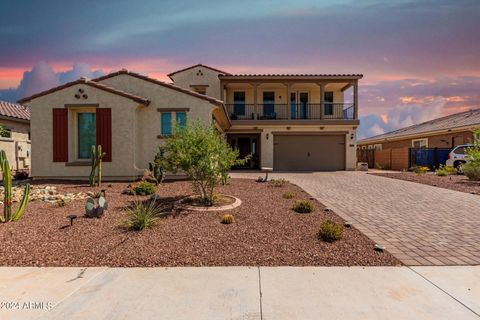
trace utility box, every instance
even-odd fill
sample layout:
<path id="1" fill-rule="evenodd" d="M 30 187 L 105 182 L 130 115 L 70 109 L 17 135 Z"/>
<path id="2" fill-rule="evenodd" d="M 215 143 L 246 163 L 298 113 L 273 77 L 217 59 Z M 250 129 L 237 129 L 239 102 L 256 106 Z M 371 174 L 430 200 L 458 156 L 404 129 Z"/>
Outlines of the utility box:
<path id="1" fill-rule="evenodd" d="M 368 171 L 368 163 L 366 162 L 359 162 L 357 165 L 357 170 L 360 171 Z"/>

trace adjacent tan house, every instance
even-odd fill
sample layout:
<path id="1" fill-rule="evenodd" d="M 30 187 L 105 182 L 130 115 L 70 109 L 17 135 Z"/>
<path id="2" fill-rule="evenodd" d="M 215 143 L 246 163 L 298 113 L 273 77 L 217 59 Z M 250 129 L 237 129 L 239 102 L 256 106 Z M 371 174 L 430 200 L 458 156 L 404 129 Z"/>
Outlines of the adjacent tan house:
<path id="1" fill-rule="evenodd" d="M 18 101 L 30 107 L 32 114 L 31 128 L 32 136 L 32 176 L 36 178 L 85 178 L 89 171 L 89 152 L 91 144 L 101 144 L 107 153 L 102 174 L 108 179 L 133 179 L 141 176 L 152 159 L 157 148 L 172 132 L 172 128 L 177 124 L 183 125 L 191 121 L 199 121 L 214 126 L 225 135 L 232 146 L 239 149 L 241 156 L 252 154 L 252 160 L 244 167 L 249 168 L 272 167 L 276 170 L 308 171 L 329 170 L 353 170 L 356 164 L 356 150 L 355 135 L 358 124 L 358 81 L 363 75 L 235 75 L 204 65 L 197 65 L 168 74 L 174 83 L 170 84 L 135 73 L 123 70 L 92 80 L 80 79 Z M 345 93 L 350 92 L 351 101 L 345 103 Z"/>
<path id="2" fill-rule="evenodd" d="M 4 101 L 0 101 L 0 125 L 3 129 L 0 138 L 0 150 L 4 150 L 12 170 L 29 170 L 31 164 L 30 159 L 30 110 L 26 107 L 22 105 Z"/>

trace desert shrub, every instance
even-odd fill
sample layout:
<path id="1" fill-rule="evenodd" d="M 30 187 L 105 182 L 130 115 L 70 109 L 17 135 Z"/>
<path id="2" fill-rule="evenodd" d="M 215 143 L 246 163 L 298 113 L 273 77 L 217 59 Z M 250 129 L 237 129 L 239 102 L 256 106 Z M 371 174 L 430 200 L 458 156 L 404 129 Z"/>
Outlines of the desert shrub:
<path id="1" fill-rule="evenodd" d="M 418 175 L 424 174 L 429 171 L 430 168 L 426 166 L 416 166 L 416 165 L 409 168 L 409 171 L 411 171 L 417 174 Z"/>
<path id="2" fill-rule="evenodd" d="M 212 205 L 214 189 L 222 180 L 225 175 L 232 166 L 244 164 L 250 157 L 242 159 L 238 159 L 239 154 L 237 150 L 233 150 L 222 135 L 218 134 L 213 127 L 206 127 L 197 122 L 186 126 L 181 129 L 177 128 L 172 137 L 168 138 L 164 146 L 165 154 L 165 158 L 169 171 L 174 173 L 181 171 L 187 175 L 192 184 L 194 191 L 205 204 Z"/>
<path id="3" fill-rule="evenodd" d="M 296 195 L 292 192 L 287 192 L 285 193 L 281 196 L 285 199 L 293 199 L 295 196 Z"/>
<path id="4" fill-rule="evenodd" d="M 309 213 L 313 211 L 314 209 L 314 204 L 311 202 L 307 200 L 298 200 L 294 203 L 293 208 L 293 209 L 295 212 L 302 213 Z"/>
<path id="5" fill-rule="evenodd" d="M 134 204 L 126 209 L 127 213 L 127 218 L 123 221 L 124 226 L 129 229 L 138 231 L 150 228 L 155 224 L 158 219 L 158 215 L 160 214 L 160 208 L 156 205 L 155 201 L 150 201 L 144 202 L 140 201 L 136 201 Z"/>
<path id="6" fill-rule="evenodd" d="M 323 222 L 322 222 L 320 226 L 320 231 L 319 229 L 318 237 L 322 240 L 328 242 L 333 242 L 342 238 L 343 234 L 343 226 L 340 225 L 331 220 L 327 220 Z"/>
<path id="7" fill-rule="evenodd" d="M 276 187 L 281 187 L 285 186 L 288 182 L 289 181 L 283 178 L 279 178 L 281 179 L 271 179 L 269 182 L 270 185 Z"/>
<path id="8" fill-rule="evenodd" d="M 436 175 L 441 176 L 446 176 L 457 173 L 456 172 L 456 169 L 453 167 L 452 166 L 440 165 L 438 169 L 436 170 L 435 171 Z"/>
<path id="9" fill-rule="evenodd" d="M 474 139 L 472 147 L 467 149 L 467 162 L 461 166 L 464 173 L 470 180 L 475 181 L 480 181 L 480 129 L 477 129 L 474 133 Z"/>
<path id="10" fill-rule="evenodd" d="M 224 214 L 221 220 L 222 225 L 223 224 L 230 224 L 234 222 L 234 218 L 233 215 L 229 214 Z"/>
<path id="11" fill-rule="evenodd" d="M 142 181 L 136 186 L 135 186 L 132 190 L 135 195 L 139 195 L 142 196 L 154 194 L 156 191 L 155 185 L 147 181 Z"/>

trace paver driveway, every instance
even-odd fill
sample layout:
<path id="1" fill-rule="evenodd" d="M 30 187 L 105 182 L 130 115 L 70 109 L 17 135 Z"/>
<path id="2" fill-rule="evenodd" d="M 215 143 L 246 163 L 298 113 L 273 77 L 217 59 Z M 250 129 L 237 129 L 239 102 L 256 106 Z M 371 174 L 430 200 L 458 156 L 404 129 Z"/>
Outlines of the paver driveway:
<path id="1" fill-rule="evenodd" d="M 356 227 L 376 242 L 386 245 L 388 250 L 407 265 L 480 265 L 480 196 L 405 181 L 370 175 L 364 172 L 318 172 L 316 173 L 283 173 L 273 174 L 271 178 L 282 177 L 300 186 L 345 219 L 353 222 Z M 259 173 L 233 173 L 232 177 L 257 177 Z"/>

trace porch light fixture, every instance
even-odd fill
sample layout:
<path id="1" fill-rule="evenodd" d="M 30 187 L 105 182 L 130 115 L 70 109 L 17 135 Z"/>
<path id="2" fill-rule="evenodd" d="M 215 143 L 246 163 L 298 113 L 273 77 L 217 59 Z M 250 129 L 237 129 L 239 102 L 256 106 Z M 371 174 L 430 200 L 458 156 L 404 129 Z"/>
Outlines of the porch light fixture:
<path id="1" fill-rule="evenodd" d="M 266 140 L 270 139 L 269 138 L 269 133 L 267 133 L 266 136 Z"/>
<path id="2" fill-rule="evenodd" d="M 354 138 L 354 133 L 351 133 L 350 138 L 352 141 Z"/>

